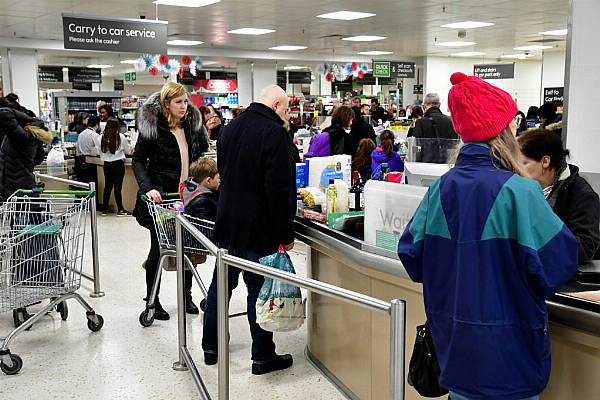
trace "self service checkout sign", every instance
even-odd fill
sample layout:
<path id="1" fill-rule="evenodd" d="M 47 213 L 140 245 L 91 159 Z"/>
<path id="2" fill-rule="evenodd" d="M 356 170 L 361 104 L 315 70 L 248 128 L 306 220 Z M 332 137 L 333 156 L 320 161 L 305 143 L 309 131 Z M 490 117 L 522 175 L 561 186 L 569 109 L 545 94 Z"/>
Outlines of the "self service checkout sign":
<path id="1" fill-rule="evenodd" d="M 79 16 L 63 14 L 64 49 L 93 50 L 98 51 L 164 54 L 167 49 L 167 21 L 128 19 L 111 19 L 99 17 Z"/>

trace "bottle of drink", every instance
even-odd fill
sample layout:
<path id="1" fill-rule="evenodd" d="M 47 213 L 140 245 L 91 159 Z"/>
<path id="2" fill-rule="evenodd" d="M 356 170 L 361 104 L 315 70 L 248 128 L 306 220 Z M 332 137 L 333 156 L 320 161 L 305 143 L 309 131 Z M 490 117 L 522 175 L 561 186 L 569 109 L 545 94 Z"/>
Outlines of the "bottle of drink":
<path id="1" fill-rule="evenodd" d="M 363 189 L 361 185 L 360 176 L 359 171 L 353 171 L 353 183 L 349 191 L 350 192 L 349 201 L 349 205 L 350 211 L 361 211 L 363 206 Z"/>
<path id="2" fill-rule="evenodd" d="M 380 180 L 383 181 L 387 181 L 387 176 L 389 172 L 389 168 L 388 163 L 385 163 L 381 164 L 381 169 Z"/>
<path id="3" fill-rule="evenodd" d="M 328 188 L 326 192 L 327 208 L 327 214 L 331 214 L 336 212 L 337 191 L 333 179 L 330 179 Z"/>

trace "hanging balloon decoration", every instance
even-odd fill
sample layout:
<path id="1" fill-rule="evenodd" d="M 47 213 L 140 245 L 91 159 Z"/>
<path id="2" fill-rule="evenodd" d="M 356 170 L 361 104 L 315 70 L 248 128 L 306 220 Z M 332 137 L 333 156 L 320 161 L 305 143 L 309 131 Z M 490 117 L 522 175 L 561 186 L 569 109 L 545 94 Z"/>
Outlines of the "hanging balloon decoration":
<path id="1" fill-rule="evenodd" d="M 152 66 L 148 71 L 151 76 L 158 76 L 160 72 L 158 68 L 154 66 Z"/>
<path id="2" fill-rule="evenodd" d="M 185 55 L 185 56 L 182 57 L 182 64 L 185 66 L 189 66 L 191 64 L 192 60 L 190 56 Z"/>
<path id="3" fill-rule="evenodd" d="M 191 74 L 195 77 L 197 76 L 198 70 L 200 70 L 201 69 L 203 65 L 203 61 L 202 58 L 198 57 L 195 58 L 195 59 L 191 61 L 189 65 L 190 71 Z"/>
<path id="4" fill-rule="evenodd" d="M 159 61 L 161 65 L 165 65 L 169 63 L 169 58 L 168 56 L 163 54 L 164 55 L 160 55 L 159 60 Z"/>

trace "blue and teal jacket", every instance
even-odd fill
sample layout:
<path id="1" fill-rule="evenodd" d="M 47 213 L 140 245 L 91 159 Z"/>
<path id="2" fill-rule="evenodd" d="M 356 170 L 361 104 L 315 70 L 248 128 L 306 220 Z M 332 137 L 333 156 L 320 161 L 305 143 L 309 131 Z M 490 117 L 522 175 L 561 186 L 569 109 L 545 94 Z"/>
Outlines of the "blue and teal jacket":
<path id="1" fill-rule="evenodd" d="M 546 299 L 553 295 L 577 270 L 578 245 L 575 238 L 548 205 L 537 182 L 523 178 L 500 167 L 491 157 L 488 144 L 470 143 L 463 146 L 456 166 L 431 186 L 400 239 L 398 250 L 399 256 L 412 280 L 423 283 L 425 307 L 442 373 L 440 381 L 443 386 L 454 392 L 473 399 L 500 400 L 517 400 L 537 395 L 542 392 L 548 382 L 551 364 Z"/>

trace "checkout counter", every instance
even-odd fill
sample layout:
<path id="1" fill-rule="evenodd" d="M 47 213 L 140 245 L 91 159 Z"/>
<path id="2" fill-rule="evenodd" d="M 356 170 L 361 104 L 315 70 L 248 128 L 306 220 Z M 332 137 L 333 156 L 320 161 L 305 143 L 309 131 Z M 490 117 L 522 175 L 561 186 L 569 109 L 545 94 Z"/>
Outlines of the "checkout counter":
<path id="1" fill-rule="evenodd" d="M 308 342 L 306 353 L 308 359 L 350 399 L 373 400 L 385 400 L 389 398 L 389 317 L 317 294 L 310 293 L 307 314 Z M 307 265 L 308 277 L 388 301 L 398 298 L 406 301 L 406 355 L 405 364 L 407 372 L 416 333 L 416 327 L 425 321 L 422 286 L 411 281 L 387 238 L 369 238 L 369 227 L 364 232 L 367 242 L 360 235 L 347 234 L 330 228 L 324 224 L 297 216 L 295 223 L 297 239 L 307 244 Z M 600 391 L 600 300 L 600 280 L 597 286 L 573 284 L 547 302 L 551 324 L 552 372 L 548 387 L 540 397 L 544 400 L 589 400 L 598 398 Z M 399 222 L 391 224 L 390 236 L 400 235 L 409 219 L 396 213 Z M 581 267 L 581 272 L 575 277 L 588 280 L 600 268 L 599 264 Z M 406 382 L 406 400 L 423 398 Z M 396 203 L 371 196 L 382 203 L 381 207 L 397 207 Z M 390 188 L 408 185 L 387 184 Z M 368 214 L 370 198 L 366 198 Z"/>

